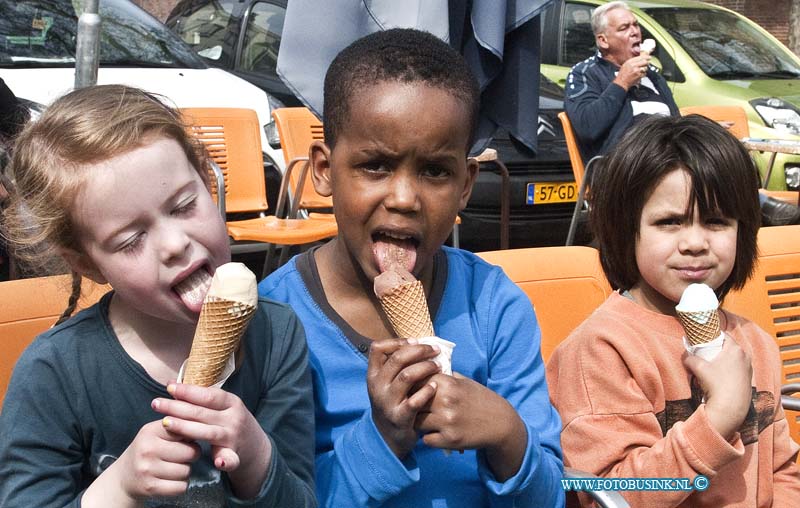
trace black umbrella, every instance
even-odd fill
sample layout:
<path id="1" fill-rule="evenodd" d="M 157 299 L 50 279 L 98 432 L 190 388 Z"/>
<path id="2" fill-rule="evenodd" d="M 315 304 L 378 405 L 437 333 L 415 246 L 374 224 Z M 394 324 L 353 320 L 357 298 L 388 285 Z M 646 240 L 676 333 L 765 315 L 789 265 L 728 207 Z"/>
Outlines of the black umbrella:
<path id="1" fill-rule="evenodd" d="M 531 149 L 536 150 L 539 87 L 540 14 L 553 0 L 391 0 L 289 0 L 287 9 L 278 60 L 278 73 L 287 85 L 304 104 L 321 117 L 324 75 L 330 63 L 339 51 L 358 38 L 378 30 L 401 27 L 416 28 L 430 32 L 448 42 L 462 53 L 479 81 L 481 89 L 481 110 L 477 140 L 471 152 L 479 153 L 490 141 L 498 126 L 502 126 L 513 136 Z"/>

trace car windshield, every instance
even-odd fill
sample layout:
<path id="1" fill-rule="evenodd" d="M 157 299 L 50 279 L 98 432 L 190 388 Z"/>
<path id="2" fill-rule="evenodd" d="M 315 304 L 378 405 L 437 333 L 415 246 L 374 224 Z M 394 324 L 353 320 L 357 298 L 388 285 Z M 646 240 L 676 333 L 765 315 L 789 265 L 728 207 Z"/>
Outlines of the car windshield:
<path id="1" fill-rule="evenodd" d="M 779 46 L 749 23 L 732 13 L 714 9 L 674 8 L 652 8 L 643 10 L 666 29 L 708 76 L 718 79 L 750 79 L 755 78 L 794 79 L 800 76 L 800 68 L 790 56 Z"/>
<path id="2" fill-rule="evenodd" d="M 77 21 L 83 10 L 84 0 L 0 0 L 0 67 L 73 67 L 75 62 Z M 162 24 L 128 1 L 120 0 L 101 0 L 100 4 L 101 28 L 99 64 L 105 66 L 162 67 L 181 68 L 206 68 L 206 64 Z"/>

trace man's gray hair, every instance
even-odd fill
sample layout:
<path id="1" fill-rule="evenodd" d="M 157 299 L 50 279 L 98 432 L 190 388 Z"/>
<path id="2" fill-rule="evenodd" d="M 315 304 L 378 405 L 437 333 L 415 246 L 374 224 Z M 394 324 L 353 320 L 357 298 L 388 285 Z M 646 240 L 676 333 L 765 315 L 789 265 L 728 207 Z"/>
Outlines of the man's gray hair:
<path id="1" fill-rule="evenodd" d="M 595 8 L 591 16 L 591 27 L 594 35 L 602 33 L 607 29 L 607 17 L 606 15 L 609 11 L 620 8 L 630 11 L 629 5 L 625 2 L 620 0 L 616 0 Z"/>

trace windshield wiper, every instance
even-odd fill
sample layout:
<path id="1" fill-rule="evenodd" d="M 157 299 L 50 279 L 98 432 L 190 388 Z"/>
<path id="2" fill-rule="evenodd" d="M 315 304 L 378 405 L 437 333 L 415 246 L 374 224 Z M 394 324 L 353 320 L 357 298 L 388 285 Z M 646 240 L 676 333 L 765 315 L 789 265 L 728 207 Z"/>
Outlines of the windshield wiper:
<path id="1" fill-rule="evenodd" d="M 709 74 L 709 77 L 722 80 L 729 79 L 739 79 L 759 77 L 761 74 L 749 71 L 725 70 L 715 73 Z"/>
<path id="2" fill-rule="evenodd" d="M 786 78 L 790 79 L 799 77 L 800 75 L 797 71 L 787 70 L 782 69 L 768 72 L 760 73 L 759 72 L 758 77 L 777 78 L 777 79 Z"/>
<path id="3" fill-rule="evenodd" d="M 178 67 L 177 62 L 163 62 L 147 60 L 143 60 L 132 58 L 119 58 L 121 59 L 107 60 L 100 61 L 101 66 L 139 67 L 144 68 L 173 68 Z"/>
<path id="4" fill-rule="evenodd" d="M 711 74 L 708 76 L 717 79 L 737 79 L 760 78 L 789 79 L 800 77 L 800 73 L 788 70 L 778 70 L 766 72 L 738 71 L 729 70 Z"/>
<path id="5" fill-rule="evenodd" d="M 17 59 L 7 60 L 3 59 L 0 63 L 0 68 L 51 68 L 74 67 L 74 59 Z"/>

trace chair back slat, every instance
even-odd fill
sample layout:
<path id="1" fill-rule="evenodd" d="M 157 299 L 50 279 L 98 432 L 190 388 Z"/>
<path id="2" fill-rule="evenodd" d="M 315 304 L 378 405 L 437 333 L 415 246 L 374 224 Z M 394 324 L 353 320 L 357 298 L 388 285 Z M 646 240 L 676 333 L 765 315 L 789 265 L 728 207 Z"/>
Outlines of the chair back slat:
<path id="1" fill-rule="evenodd" d="M 709 106 L 686 106 L 680 108 L 680 115 L 685 116 L 692 114 L 697 114 L 703 116 L 719 123 L 725 127 L 728 131 L 738 139 L 749 137 L 750 133 L 746 111 L 739 106 L 708 105 Z"/>
<path id="2" fill-rule="evenodd" d="M 315 141 L 324 141 L 323 124 L 307 107 L 291 107 L 289 108 L 276 108 L 272 113 L 276 123 L 285 160 L 289 161 L 299 158 L 308 158 L 310 145 Z M 308 210 L 332 208 L 333 204 L 331 197 L 322 196 L 317 193 L 309 176 L 305 178 L 300 198 L 299 208 Z M 294 170 L 290 176 L 290 190 L 296 189 L 300 172 Z"/>
<path id="3" fill-rule="evenodd" d="M 257 115 L 253 110 L 241 108 L 182 108 L 181 112 L 193 135 L 205 146 L 209 156 L 222 170 L 225 183 L 225 204 L 227 213 L 262 213 L 267 211 L 266 186 L 261 149 L 260 130 Z M 212 195 L 216 193 L 212 185 Z"/>
<path id="4" fill-rule="evenodd" d="M 730 293 L 723 302 L 724 307 L 755 322 L 774 337 L 779 347 L 782 364 L 782 380 L 783 384 L 800 382 L 800 225 L 761 227 L 758 236 L 759 258 L 755 273 L 742 290 Z M 800 413 L 786 410 L 786 415 L 792 437 L 800 444 Z"/>
<path id="5" fill-rule="evenodd" d="M 585 169 L 584 164 L 576 136 L 571 125 L 571 123 L 566 113 L 562 111 L 558 113 L 558 117 L 561 122 L 564 133 L 573 174 L 576 185 L 580 188 L 584 175 Z"/>

